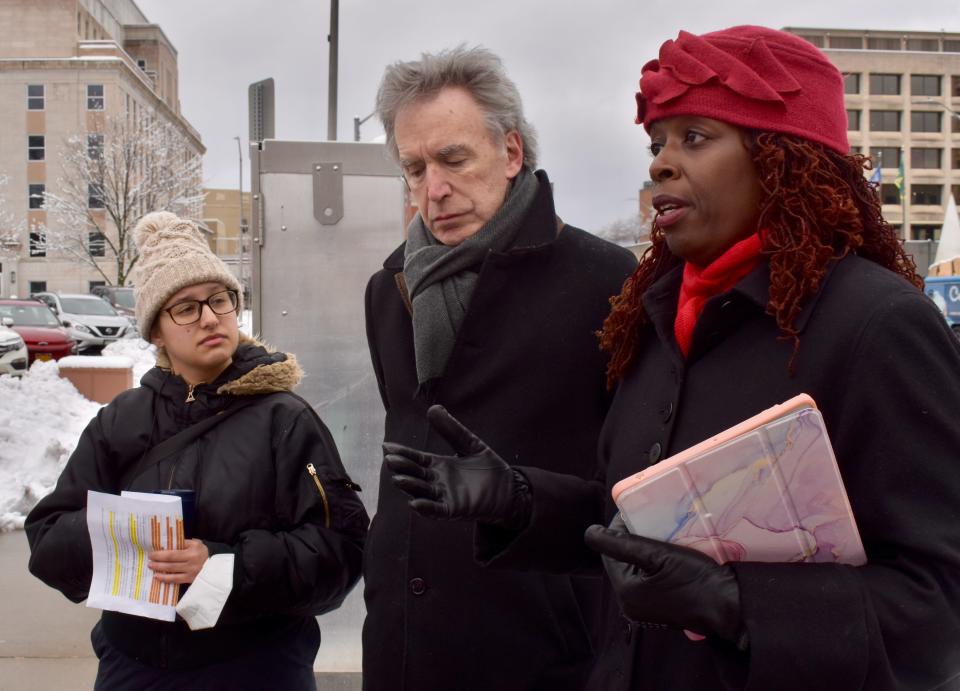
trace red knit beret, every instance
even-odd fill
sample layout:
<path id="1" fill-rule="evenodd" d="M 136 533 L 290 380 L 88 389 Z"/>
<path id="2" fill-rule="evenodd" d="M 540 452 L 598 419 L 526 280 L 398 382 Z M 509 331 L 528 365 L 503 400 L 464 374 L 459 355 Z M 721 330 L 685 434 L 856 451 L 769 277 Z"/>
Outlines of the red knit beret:
<path id="1" fill-rule="evenodd" d="M 758 26 L 738 26 L 697 36 L 681 31 L 676 40 L 668 40 L 661 46 L 658 60 L 652 60 L 643 67 L 637 99 L 637 121 L 649 132 L 651 123 L 665 117 L 688 115 L 707 117 L 743 127 L 796 135 L 822 144 L 842 154 L 849 153 L 842 75 L 821 51 L 805 40 L 789 33 Z"/>

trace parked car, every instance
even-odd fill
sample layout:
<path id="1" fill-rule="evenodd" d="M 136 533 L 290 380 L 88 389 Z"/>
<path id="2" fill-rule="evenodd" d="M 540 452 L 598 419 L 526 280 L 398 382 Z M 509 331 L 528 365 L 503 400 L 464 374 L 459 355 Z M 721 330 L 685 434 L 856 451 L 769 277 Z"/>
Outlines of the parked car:
<path id="1" fill-rule="evenodd" d="M 3 321 L 12 320 L 10 327 L 24 340 L 28 353 L 28 364 L 32 364 L 35 360 L 45 360 L 58 359 L 76 352 L 76 342 L 72 339 L 53 313 L 44 303 L 32 300 L 2 299 L 0 303 L 0 317 Z"/>
<path id="2" fill-rule="evenodd" d="M 117 313 L 112 306 L 102 299 L 89 294 L 64 294 L 45 292 L 31 296 L 46 304 L 53 312 L 68 331 L 71 338 L 76 341 L 79 352 L 100 352 L 104 346 L 125 336 L 132 336 L 136 334 L 136 329 L 127 318 Z"/>
<path id="3" fill-rule="evenodd" d="M 136 323 L 135 314 L 135 301 L 134 292 L 132 287 L 115 286 L 97 286 L 91 289 L 91 294 L 98 296 L 106 301 L 119 313 L 125 316 L 134 324 Z"/>
<path id="4" fill-rule="evenodd" d="M 22 337 L 15 331 L 9 327 L 13 324 L 13 320 L 4 316 L 0 320 L 0 375 L 7 374 L 21 377 L 26 371 L 28 364 L 28 350 Z"/>

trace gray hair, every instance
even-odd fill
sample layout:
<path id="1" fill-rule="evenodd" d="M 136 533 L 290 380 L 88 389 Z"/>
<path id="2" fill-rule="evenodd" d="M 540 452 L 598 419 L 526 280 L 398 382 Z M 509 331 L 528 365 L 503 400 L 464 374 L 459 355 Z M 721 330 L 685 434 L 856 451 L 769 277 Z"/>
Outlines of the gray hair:
<path id="1" fill-rule="evenodd" d="M 395 135 L 395 119 L 400 110 L 411 103 L 432 97 L 446 87 L 460 87 L 470 93 L 484 113 L 489 131 L 495 138 L 502 138 L 511 131 L 518 131 L 522 140 L 525 168 L 535 171 L 537 160 L 537 141 L 534 127 L 524 118 L 521 98 L 514 82 L 507 76 L 499 57 L 487 49 L 480 47 L 467 48 L 462 45 L 435 54 L 423 53 L 420 60 L 395 63 L 387 67 L 377 93 L 376 110 L 385 130 L 387 147 L 395 158 L 399 156 Z"/>

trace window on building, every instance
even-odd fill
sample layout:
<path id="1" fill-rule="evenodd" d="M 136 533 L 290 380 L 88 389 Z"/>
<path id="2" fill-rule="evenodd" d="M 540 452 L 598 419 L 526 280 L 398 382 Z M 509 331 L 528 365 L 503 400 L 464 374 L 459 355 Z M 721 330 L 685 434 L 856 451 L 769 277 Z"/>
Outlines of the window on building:
<path id="1" fill-rule="evenodd" d="M 951 185 L 951 191 L 954 201 L 960 200 L 960 185 Z"/>
<path id="2" fill-rule="evenodd" d="M 41 293 L 47 291 L 47 281 L 28 281 L 29 290 L 29 294 Z"/>
<path id="3" fill-rule="evenodd" d="M 960 98 L 960 76 L 954 74 L 951 78 L 951 96 L 954 98 Z"/>
<path id="4" fill-rule="evenodd" d="M 925 148 L 915 147 L 911 149 L 911 167 L 919 169 L 937 169 L 941 168 L 941 148 Z"/>
<path id="5" fill-rule="evenodd" d="M 943 39 L 943 52 L 960 52 L 960 40 L 954 39 Z"/>
<path id="6" fill-rule="evenodd" d="M 43 84 L 29 84 L 27 87 L 27 110 L 37 110 L 41 111 L 45 109 L 45 88 Z"/>
<path id="7" fill-rule="evenodd" d="M 911 203 L 915 205 L 940 205 L 942 202 L 942 185 L 922 184 L 912 184 L 910 188 L 911 194 Z"/>
<path id="8" fill-rule="evenodd" d="M 849 151 L 850 155 L 857 154 L 861 154 L 862 152 L 862 146 L 850 146 Z"/>
<path id="9" fill-rule="evenodd" d="M 901 41 L 899 38 L 881 37 L 867 37 L 867 47 L 871 50 L 901 50 Z"/>
<path id="10" fill-rule="evenodd" d="M 97 231 L 88 233 L 88 251 L 91 257 L 104 257 L 106 253 L 106 239 L 102 232 Z"/>
<path id="11" fill-rule="evenodd" d="M 107 286 L 106 281 L 98 280 L 89 280 L 88 283 L 88 292 L 92 294 L 95 288 L 103 287 Z"/>
<path id="12" fill-rule="evenodd" d="M 937 111 L 911 111 L 911 132 L 941 132 L 941 112 Z"/>
<path id="13" fill-rule="evenodd" d="M 103 192 L 101 187 L 95 184 L 88 184 L 88 209 L 101 209 L 105 208 L 105 204 L 103 196 Z"/>
<path id="14" fill-rule="evenodd" d="M 825 46 L 824 35 L 814 35 L 806 34 L 804 35 L 799 35 L 799 37 L 807 41 L 813 45 L 819 48 L 823 48 Z"/>
<path id="15" fill-rule="evenodd" d="M 37 230 L 29 232 L 29 256 L 34 257 L 46 257 L 46 243 L 45 232 L 41 230 Z M 41 289 L 41 291 L 37 291 L 31 290 L 31 292 L 41 292 L 46 289 Z"/>
<path id="16" fill-rule="evenodd" d="M 844 75 L 844 94 L 860 94 L 860 73 L 850 73 Z"/>
<path id="17" fill-rule="evenodd" d="M 952 148 L 951 167 L 954 169 L 960 169 L 960 148 Z"/>
<path id="18" fill-rule="evenodd" d="M 911 240 L 926 240 L 939 241 L 940 237 L 940 231 L 941 227 L 937 225 L 919 224 L 910 225 L 911 229 Z"/>
<path id="19" fill-rule="evenodd" d="M 870 151 L 870 155 L 877 167 L 886 168 L 898 168 L 900 164 L 900 147 L 871 147 Z"/>
<path id="20" fill-rule="evenodd" d="M 140 69 L 145 71 L 146 69 L 146 61 L 143 59 L 138 59 L 137 61 L 137 65 Z"/>
<path id="21" fill-rule="evenodd" d="M 932 38 L 908 38 L 906 41 L 906 50 L 911 51 L 939 52 L 940 48 L 938 39 Z"/>
<path id="22" fill-rule="evenodd" d="M 951 114 L 951 118 L 952 123 L 951 130 L 954 133 L 960 133 L 960 116 Z"/>
<path id="23" fill-rule="evenodd" d="M 104 139 L 104 134 L 87 134 L 87 148 L 88 156 L 92 161 L 103 157 Z"/>
<path id="24" fill-rule="evenodd" d="M 899 205 L 901 202 L 899 189 L 893 184 L 885 183 L 880 186 L 881 203 L 887 205 Z"/>
<path id="25" fill-rule="evenodd" d="M 92 111 L 100 111 L 104 110 L 104 86 L 101 84 L 89 84 L 87 87 L 87 110 Z"/>
<path id="26" fill-rule="evenodd" d="M 901 111 L 891 110 L 870 110 L 870 131 L 892 131 L 899 132 L 901 128 L 900 121 Z"/>
<path id="27" fill-rule="evenodd" d="M 28 135 L 28 161 L 45 161 L 45 139 L 44 135 Z"/>
<path id="28" fill-rule="evenodd" d="M 863 44 L 862 37 L 858 36 L 830 36 L 830 47 L 840 49 L 863 49 Z"/>
<path id="29" fill-rule="evenodd" d="M 869 83 L 870 95 L 900 95 L 900 79 L 901 75 L 895 74 L 874 73 L 870 74 Z"/>
<path id="30" fill-rule="evenodd" d="M 861 111 L 856 109 L 848 109 L 846 110 L 848 121 L 848 131 L 855 131 L 860 129 L 861 125 L 860 119 L 861 115 Z"/>
<path id="31" fill-rule="evenodd" d="M 28 184 L 28 209 L 44 209 L 45 185 L 44 184 Z"/>
<path id="32" fill-rule="evenodd" d="M 939 75 L 925 75 L 913 74 L 910 79 L 912 96 L 941 96 L 941 79 Z"/>

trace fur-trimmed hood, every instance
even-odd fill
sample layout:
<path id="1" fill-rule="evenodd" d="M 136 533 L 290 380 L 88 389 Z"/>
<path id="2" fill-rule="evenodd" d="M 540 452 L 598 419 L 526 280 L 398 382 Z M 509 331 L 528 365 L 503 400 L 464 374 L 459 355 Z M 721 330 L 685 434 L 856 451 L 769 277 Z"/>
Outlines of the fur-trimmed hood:
<path id="1" fill-rule="evenodd" d="M 273 347 L 241 333 L 238 346 L 230 366 L 212 382 L 195 387 L 197 398 L 202 394 L 214 397 L 227 396 L 245 396 L 260 395 L 282 391 L 293 391 L 304 375 L 294 355 L 276 351 Z M 157 366 L 147 372 L 141 380 L 141 384 L 176 399 L 183 400 L 188 387 L 184 380 L 172 372 L 170 362 L 162 348 L 157 354 Z"/>
<path id="2" fill-rule="evenodd" d="M 242 333 L 231 369 L 236 364 L 241 371 L 247 362 L 253 366 L 235 379 L 228 381 L 217 388 L 217 393 L 241 396 L 256 395 L 284 391 L 292 391 L 300 382 L 304 374 L 294 354 L 279 352 L 274 348 Z"/>

